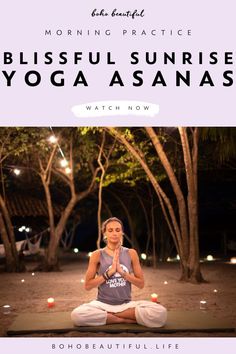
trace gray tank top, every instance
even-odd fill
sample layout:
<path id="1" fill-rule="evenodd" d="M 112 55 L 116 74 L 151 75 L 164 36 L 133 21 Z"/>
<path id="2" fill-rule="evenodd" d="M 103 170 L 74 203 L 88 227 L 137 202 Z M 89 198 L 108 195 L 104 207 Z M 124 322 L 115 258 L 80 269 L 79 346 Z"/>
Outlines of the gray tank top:
<path id="1" fill-rule="evenodd" d="M 115 305 L 119 305 L 131 301 L 131 283 L 124 279 L 117 271 L 110 279 L 106 281 L 98 287 L 98 293 L 97 300 L 108 304 Z M 121 247 L 119 259 L 121 267 L 125 272 L 132 273 L 132 267 L 131 258 L 129 252 L 129 248 Z M 106 253 L 105 249 L 100 249 L 100 266 L 98 271 L 98 275 L 101 275 L 111 267 L 113 259 L 113 257 Z"/>

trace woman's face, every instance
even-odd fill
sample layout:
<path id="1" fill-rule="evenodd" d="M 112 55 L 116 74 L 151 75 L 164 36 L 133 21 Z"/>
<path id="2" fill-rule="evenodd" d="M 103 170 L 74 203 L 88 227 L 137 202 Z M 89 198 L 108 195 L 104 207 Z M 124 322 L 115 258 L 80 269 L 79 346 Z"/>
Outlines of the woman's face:
<path id="1" fill-rule="evenodd" d="M 106 225 L 105 234 L 106 238 L 107 236 L 107 241 L 113 243 L 117 243 L 121 242 L 123 232 L 122 227 L 120 223 L 116 221 L 111 221 Z"/>

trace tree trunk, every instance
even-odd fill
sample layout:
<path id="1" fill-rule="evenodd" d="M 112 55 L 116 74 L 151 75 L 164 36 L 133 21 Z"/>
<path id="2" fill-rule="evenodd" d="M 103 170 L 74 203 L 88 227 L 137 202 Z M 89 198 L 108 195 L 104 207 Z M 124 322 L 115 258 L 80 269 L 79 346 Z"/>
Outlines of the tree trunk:
<path id="1" fill-rule="evenodd" d="M 145 128 L 154 146 L 168 177 L 177 200 L 178 206 L 178 215 L 176 215 L 172 204 L 170 200 L 164 192 L 146 162 L 143 154 L 139 147 L 132 144 L 116 129 L 108 127 L 108 131 L 120 141 L 141 165 L 149 178 L 157 194 L 159 201 L 177 250 L 181 260 L 181 279 L 187 281 L 201 281 L 202 278 L 200 270 L 198 236 L 198 217 L 197 178 L 198 144 L 198 128 L 192 129 L 193 135 L 192 155 L 190 149 L 186 128 L 179 127 L 179 131 L 183 152 L 188 192 L 187 202 L 178 182 L 173 168 L 154 129 L 152 128 Z"/>
<path id="2" fill-rule="evenodd" d="M 194 283 L 194 284 L 202 282 L 206 282 L 203 277 L 201 273 L 200 267 L 200 263 L 196 263 L 193 268 L 190 268 L 188 264 L 181 261 L 180 263 L 181 275 L 179 280 L 181 281 Z"/>
<path id="3" fill-rule="evenodd" d="M 46 198 L 47 205 L 48 211 L 48 218 L 49 222 L 50 234 L 51 236 L 51 232 L 54 236 L 55 232 L 55 226 L 54 219 L 53 206 L 51 198 L 51 195 L 49 186 L 45 179 L 46 179 L 44 175 L 41 175 L 41 178 L 43 185 Z"/>
<path id="4" fill-rule="evenodd" d="M 46 198 L 48 212 L 49 222 L 50 236 L 48 248 L 46 252 L 45 257 L 41 264 L 36 268 L 36 270 L 49 272 L 50 271 L 59 271 L 58 255 L 57 252 L 58 247 L 60 239 L 56 239 L 56 232 L 54 218 L 53 207 L 50 190 L 49 185 L 49 181 L 47 181 L 47 177 L 46 173 L 42 172 L 40 175 L 44 189 L 45 194 Z"/>
<path id="5" fill-rule="evenodd" d="M 103 131 L 103 136 L 102 143 L 100 147 L 100 149 L 97 161 L 98 161 L 98 164 L 101 170 L 101 174 L 99 183 L 98 194 L 98 208 L 97 213 L 98 231 L 98 236 L 96 244 L 97 245 L 97 249 L 100 249 L 101 245 L 102 232 L 101 227 L 101 220 L 102 202 L 103 204 L 102 196 L 103 186 L 103 182 L 105 175 L 105 169 L 103 165 L 101 160 L 102 156 L 103 149 L 105 141 L 105 134 Z"/>
<path id="6" fill-rule="evenodd" d="M 120 202 L 122 206 L 125 211 L 126 215 L 128 219 L 130 229 L 130 233 L 132 245 L 133 248 L 136 249 L 137 252 L 140 253 L 140 250 L 139 245 L 137 239 L 135 235 L 134 227 L 132 218 L 128 209 L 125 204 L 121 198 L 117 197 Z"/>
<path id="7" fill-rule="evenodd" d="M 183 245 L 184 257 L 187 257 L 188 253 L 188 240 L 189 238 L 188 231 L 187 210 L 184 196 L 174 172 L 174 171 L 165 152 L 161 143 L 158 137 L 153 128 L 149 127 L 145 127 L 146 130 L 154 146 L 164 168 L 168 177 L 176 197 L 178 205 L 179 220 L 181 233 L 181 237 L 183 241 Z"/>
<path id="8" fill-rule="evenodd" d="M 101 231 L 101 220 L 102 202 L 102 189 L 103 179 L 105 172 L 104 170 L 102 173 L 102 174 L 99 185 L 98 196 L 98 208 L 97 213 L 98 231 L 98 235 L 96 245 L 97 245 L 97 249 L 100 249 L 101 245 L 102 232 Z"/>
<path id="9" fill-rule="evenodd" d="M 153 200 L 153 196 L 151 193 L 151 225 L 152 241 L 153 250 L 152 250 L 153 258 L 153 262 L 152 262 L 154 270 L 156 267 L 157 269 L 157 265 L 156 248 L 156 244 L 155 231 L 155 227 L 154 210 Z"/>
<path id="10" fill-rule="evenodd" d="M 61 239 L 57 237 L 56 232 L 54 232 L 54 236 L 51 232 L 50 235 L 50 239 L 49 244 L 43 264 L 40 266 L 42 267 L 41 270 L 44 271 L 48 272 L 53 271 L 60 271 L 60 269 L 58 257 L 58 248 L 60 240 Z"/>
<path id="11" fill-rule="evenodd" d="M 6 228 L 3 217 L 1 211 L 0 213 L 0 231 L 4 247 L 5 251 L 5 271 L 8 272 L 16 272 L 17 270 L 17 268 L 14 257 L 12 253 L 11 245 L 9 241 Z"/>
<path id="12" fill-rule="evenodd" d="M 189 253 L 188 257 L 189 277 L 189 281 L 195 283 L 203 281 L 203 278 L 200 269 L 199 242 L 198 227 L 198 180 L 197 176 L 198 154 L 198 134 L 199 136 L 198 128 L 192 128 L 192 154 L 191 151 L 189 141 L 187 133 L 187 128 L 180 127 L 179 130 L 181 141 L 184 159 L 188 192 L 187 205 L 188 203 L 189 230 Z"/>
<path id="13" fill-rule="evenodd" d="M 180 257 L 184 257 L 184 250 L 182 246 L 182 241 L 181 234 L 177 219 L 175 215 L 174 209 L 169 198 L 167 196 L 163 190 L 144 159 L 142 153 L 132 145 L 126 139 L 119 131 L 113 128 L 108 128 L 108 131 L 120 141 L 140 164 L 144 170 L 148 177 L 153 187 L 156 192 L 162 211 L 172 236 L 178 253 L 179 253 Z"/>
<path id="14" fill-rule="evenodd" d="M 50 230 L 50 237 L 49 244 L 43 268 L 44 271 L 59 271 L 60 269 L 58 257 L 58 250 L 60 241 L 69 217 L 77 201 L 77 198 L 73 197 L 71 199 L 64 210 L 58 223 L 56 227 L 53 231 L 52 233 Z"/>
<path id="15" fill-rule="evenodd" d="M 75 235 L 76 229 L 79 223 L 80 222 L 77 222 L 73 221 L 72 229 L 67 232 L 66 227 L 64 231 L 66 235 L 64 241 L 61 237 L 61 242 L 65 250 L 69 250 L 71 248 Z"/>
<path id="16" fill-rule="evenodd" d="M 12 254 L 14 258 L 16 267 L 16 271 L 20 271 L 20 264 L 18 255 L 15 242 L 14 228 L 13 227 L 10 216 L 5 203 L 5 202 L 0 194 L 0 208 L 2 211 L 3 216 L 5 223 L 9 240 L 11 246 Z"/>
<path id="17" fill-rule="evenodd" d="M 142 199 L 138 193 L 136 193 L 137 197 L 138 198 L 143 210 L 144 215 L 146 223 L 147 229 L 147 240 L 145 252 L 147 255 L 149 251 L 149 247 L 151 236 L 151 230 L 148 214 L 146 208 Z"/>

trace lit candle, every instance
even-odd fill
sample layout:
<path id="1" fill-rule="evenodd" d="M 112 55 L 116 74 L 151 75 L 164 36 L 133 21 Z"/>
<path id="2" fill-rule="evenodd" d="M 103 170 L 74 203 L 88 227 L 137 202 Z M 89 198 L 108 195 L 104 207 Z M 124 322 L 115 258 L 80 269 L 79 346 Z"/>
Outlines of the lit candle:
<path id="1" fill-rule="evenodd" d="M 206 310 L 207 308 L 207 301 L 203 300 L 201 300 L 200 303 L 200 309 L 202 310 Z"/>
<path id="2" fill-rule="evenodd" d="M 11 313 L 11 306 L 9 305 L 4 305 L 3 308 L 3 314 L 5 314 L 6 315 Z"/>
<path id="3" fill-rule="evenodd" d="M 151 301 L 153 302 L 157 302 L 158 300 L 158 294 L 154 293 L 152 294 L 151 295 Z"/>
<path id="4" fill-rule="evenodd" d="M 54 306 L 55 305 L 54 298 L 49 298 L 48 297 L 47 302 L 49 308 L 54 307 Z"/>

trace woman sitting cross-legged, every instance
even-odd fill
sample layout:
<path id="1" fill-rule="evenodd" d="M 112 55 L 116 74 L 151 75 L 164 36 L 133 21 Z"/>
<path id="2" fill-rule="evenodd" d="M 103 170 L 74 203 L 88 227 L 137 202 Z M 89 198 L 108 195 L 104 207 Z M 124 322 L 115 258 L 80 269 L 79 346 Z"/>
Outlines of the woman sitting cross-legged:
<path id="1" fill-rule="evenodd" d="M 102 230 L 106 244 L 105 248 L 94 251 L 91 256 L 86 274 L 85 283 L 85 289 L 90 290 L 98 286 L 98 294 L 97 299 L 79 306 L 72 311 L 71 316 L 74 325 L 79 326 L 96 326 L 117 323 L 137 323 L 149 327 L 160 327 L 165 325 L 167 316 L 167 310 L 160 304 L 145 300 L 135 301 L 131 301 L 131 283 L 140 289 L 144 287 L 144 279 L 137 252 L 133 249 L 126 248 L 122 246 L 123 234 L 123 226 L 122 221 L 114 217 L 105 221 L 102 226 Z"/>

